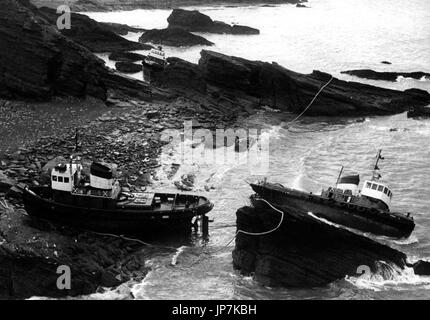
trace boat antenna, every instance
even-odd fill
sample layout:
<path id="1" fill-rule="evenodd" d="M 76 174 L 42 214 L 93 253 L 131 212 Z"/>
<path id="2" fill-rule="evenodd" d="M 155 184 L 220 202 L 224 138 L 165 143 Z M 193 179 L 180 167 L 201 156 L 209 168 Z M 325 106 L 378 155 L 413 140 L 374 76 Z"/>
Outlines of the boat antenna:
<path id="1" fill-rule="evenodd" d="M 337 179 L 336 184 L 336 188 L 338 184 L 344 169 L 344 166 L 342 166 Z"/>
<path id="2" fill-rule="evenodd" d="M 380 160 L 384 160 L 384 156 L 383 158 L 381 154 L 382 150 L 383 149 L 379 149 L 376 159 L 375 166 L 374 165 L 372 180 L 378 180 L 382 177 L 379 173 L 379 169 L 380 170 L 378 166 Z"/>

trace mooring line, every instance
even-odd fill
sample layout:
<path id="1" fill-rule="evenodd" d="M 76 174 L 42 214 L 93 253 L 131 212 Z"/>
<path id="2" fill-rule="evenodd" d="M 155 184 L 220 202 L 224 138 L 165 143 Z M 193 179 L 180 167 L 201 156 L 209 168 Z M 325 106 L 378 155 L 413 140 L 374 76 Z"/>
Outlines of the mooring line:
<path id="1" fill-rule="evenodd" d="M 90 233 L 102 236 L 108 236 L 117 238 L 125 240 L 139 243 L 143 245 L 155 247 L 165 248 L 170 249 L 177 250 L 177 248 L 168 246 L 161 245 L 157 245 L 145 242 L 139 239 L 127 237 L 122 235 L 118 235 L 109 233 L 102 233 L 89 230 L 83 230 L 85 231 L 89 233 Z"/>
<path id="2" fill-rule="evenodd" d="M 232 238 L 232 239 L 228 241 L 226 245 L 225 245 L 220 249 L 206 254 L 212 255 L 223 250 L 229 246 L 236 238 L 238 234 L 242 233 L 246 235 L 255 236 L 261 236 L 270 234 L 279 229 L 283 222 L 284 218 L 284 212 L 276 208 L 270 203 L 264 199 L 257 199 L 266 203 L 274 210 L 281 213 L 281 218 L 279 224 L 274 228 L 270 230 L 263 232 L 250 232 L 243 230 L 239 229 Z M 287 123 L 287 124 L 291 124 L 295 122 L 302 117 L 305 113 L 312 105 L 321 92 L 329 85 L 334 78 L 335 77 L 331 76 L 327 83 L 322 86 L 307 106 L 297 117 Z M 194 265 L 200 261 L 201 261 L 207 258 L 206 257 L 200 258 L 193 262 L 190 266 Z"/>

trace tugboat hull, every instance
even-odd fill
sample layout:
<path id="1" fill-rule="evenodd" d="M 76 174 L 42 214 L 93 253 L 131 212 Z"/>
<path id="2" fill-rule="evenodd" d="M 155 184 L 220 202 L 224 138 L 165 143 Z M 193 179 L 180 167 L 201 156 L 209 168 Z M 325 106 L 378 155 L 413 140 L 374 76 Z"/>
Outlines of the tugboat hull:
<path id="1" fill-rule="evenodd" d="M 26 211 L 30 216 L 44 219 L 59 223 L 68 225 L 82 229 L 123 234 L 143 235 L 161 232 L 184 231 L 191 231 L 193 217 L 203 216 L 213 208 L 213 204 L 203 197 L 199 197 L 200 204 L 189 208 L 165 210 L 156 210 L 137 208 L 118 207 L 113 209 L 99 209 L 88 207 L 77 206 L 56 202 L 50 199 L 46 199 L 32 190 L 27 188 L 23 193 L 23 198 Z"/>
<path id="2" fill-rule="evenodd" d="M 361 207 L 343 202 L 336 202 L 331 199 L 320 196 L 283 187 L 279 185 L 269 184 L 262 185 L 258 184 L 250 184 L 254 191 L 262 198 L 266 200 L 276 207 L 285 212 L 293 212 L 297 214 L 307 214 L 311 213 L 316 216 L 327 220 L 331 222 L 362 231 L 384 236 L 400 238 L 409 236 L 413 230 L 415 226 L 413 219 L 402 214 L 379 210 Z"/>

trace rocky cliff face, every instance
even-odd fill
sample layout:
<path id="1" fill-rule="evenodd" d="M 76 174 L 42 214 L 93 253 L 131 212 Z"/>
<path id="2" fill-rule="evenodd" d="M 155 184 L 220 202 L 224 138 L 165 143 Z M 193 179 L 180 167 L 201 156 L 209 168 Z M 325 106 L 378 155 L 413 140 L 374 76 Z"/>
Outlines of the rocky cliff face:
<path id="1" fill-rule="evenodd" d="M 77 96 L 91 95 L 105 100 L 106 97 L 106 89 L 99 76 L 104 70 L 103 62 L 96 58 L 92 54 L 69 39 L 63 36 L 51 25 L 37 14 L 37 10 L 25 0 L 4 0 L 0 8 L 0 47 L 9 49 L 0 51 L 0 95 L 9 98 L 23 97 L 27 98 L 46 98 L 53 95 L 62 94 Z"/>
<path id="2" fill-rule="evenodd" d="M 175 88 L 186 96 L 193 96 L 204 95 L 207 99 L 207 103 L 227 108 L 257 108 L 265 105 L 287 111 L 299 113 L 309 104 L 321 87 L 328 83 L 332 77 L 326 73 L 315 71 L 311 74 L 301 74 L 287 69 L 275 63 L 248 60 L 229 56 L 203 49 L 198 65 L 192 64 L 176 59 L 169 59 L 170 63 L 164 72 L 154 76 L 155 83 Z M 351 116 L 360 115 L 379 115 L 399 113 L 416 106 L 422 106 L 430 103 L 430 95 L 425 91 L 414 89 L 399 91 L 386 89 L 354 82 L 348 82 L 333 78 L 330 83 L 321 93 L 305 115 Z M 183 81 L 186 74 L 193 74 L 193 81 Z"/>
<path id="3" fill-rule="evenodd" d="M 191 32 L 203 32 L 225 34 L 260 34 L 259 30 L 254 28 L 238 25 L 230 25 L 220 21 L 214 21 L 207 15 L 203 14 L 196 10 L 191 11 L 182 9 L 174 9 L 171 14 L 167 19 L 169 23 L 169 28 L 181 28 Z"/>
<path id="4" fill-rule="evenodd" d="M 401 269 L 405 267 L 407 258 L 403 253 L 365 237 L 323 222 L 305 214 L 300 215 L 293 212 L 287 212 L 284 217 L 281 227 L 273 233 L 263 236 L 252 236 L 241 233 L 236 237 L 236 244 L 233 253 L 233 265 L 244 274 L 254 274 L 257 280 L 265 285 L 301 288 L 308 287 L 323 286 L 346 276 L 358 276 L 367 270 L 378 274 L 387 279 L 393 276 L 393 269 Z M 281 215 L 270 208 L 264 203 L 259 203 L 254 207 L 243 207 L 237 211 L 237 229 L 253 232 L 261 232 L 273 229 L 280 221 Z M 417 274 L 429 274 L 429 263 L 418 262 L 412 266 Z"/>
<path id="5" fill-rule="evenodd" d="M 145 100 L 150 99 L 151 93 L 147 84 L 139 81 L 122 77 L 104 66 L 103 61 L 97 58 L 87 49 L 61 34 L 56 27 L 52 26 L 37 9 L 26 0 L 4 0 L 0 8 L 0 47 L 8 50 L 0 50 L 0 96 L 9 99 L 34 99 L 45 100 L 55 96 L 70 96 L 81 97 L 90 96 L 105 100 L 112 94 L 133 97 Z"/>

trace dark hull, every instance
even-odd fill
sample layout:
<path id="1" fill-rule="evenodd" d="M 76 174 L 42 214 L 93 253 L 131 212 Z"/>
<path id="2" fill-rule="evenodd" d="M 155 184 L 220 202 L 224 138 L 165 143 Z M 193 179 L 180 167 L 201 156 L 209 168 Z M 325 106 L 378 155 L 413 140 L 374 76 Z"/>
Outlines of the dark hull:
<path id="1" fill-rule="evenodd" d="M 307 214 L 310 212 L 317 217 L 326 219 L 331 222 L 362 231 L 384 236 L 400 238 L 409 236 L 414 229 L 415 225 L 412 219 L 398 213 L 385 212 L 378 210 L 373 210 L 365 208 L 359 208 L 356 206 L 349 206 L 344 203 L 336 203 L 320 196 L 294 190 L 275 185 L 261 185 L 251 184 L 252 188 L 259 196 L 286 213 L 293 212 L 297 214 Z"/>
<path id="2" fill-rule="evenodd" d="M 120 234 L 144 235 L 161 232 L 182 231 L 191 231 L 193 217 L 204 215 L 212 209 L 213 205 L 208 203 L 192 209 L 155 211 L 151 210 L 127 209 L 99 209 L 73 206 L 56 202 L 41 197 L 24 189 L 23 197 L 25 208 L 27 212 L 30 216 L 48 220 L 58 223 L 64 224 L 86 230 L 90 230 Z"/>

